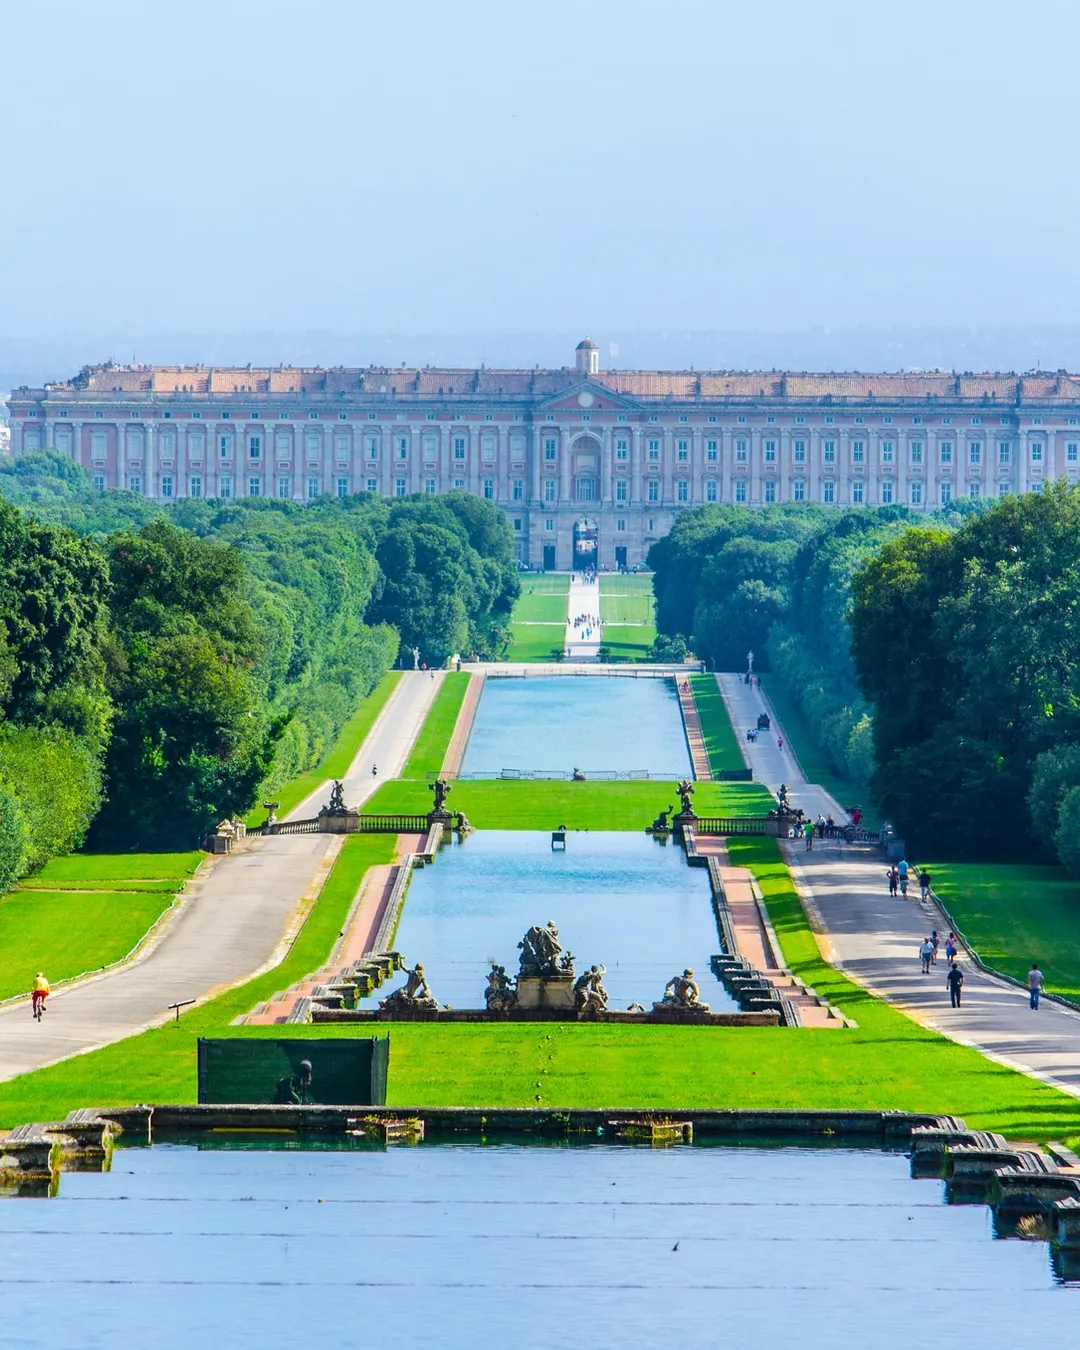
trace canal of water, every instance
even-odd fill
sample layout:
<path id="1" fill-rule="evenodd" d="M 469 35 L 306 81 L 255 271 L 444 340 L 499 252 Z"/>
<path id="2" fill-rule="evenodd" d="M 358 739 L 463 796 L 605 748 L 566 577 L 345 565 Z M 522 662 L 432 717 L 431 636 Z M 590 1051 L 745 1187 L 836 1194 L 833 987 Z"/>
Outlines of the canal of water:
<path id="1" fill-rule="evenodd" d="M 461 769 L 463 775 L 496 777 L 505 771 L 571 773 L 575 767 L 587 772 L 637 773 L 674 780 L 691 775 L 691 766 L 676 691 L 671 680 L 654 678 L 553 676 L 520 678 L 504 677 L 486 679 Z"/>
<path id="2" fill-rule="evenodd" d="M 565 851 L 552 850 L 548 832 L 482 831 L 443 847 L 434 865 L 414 872 L 394 941 L 409 963 L 421 960 L 436 998 L 455 1007 L 482 1007 L 487 972 L 494 961 L 516 975 L 519 957 L 517 946 L 529 926 L 555 922 L 563 947 L 575 953 L 577 973 L 594 963 L 607 965 L 605 981 L 612 1008 L 626 1009 L 634 1000 L 647 1007 L 661 997 L 665 983 L 689 965 L 698 975 L 702 999 L 718 1012 L 738 1008 L 709 971 L 709 958 L 722 949 L 713 912 L 707 871 L 688 867 L 681 847 L 662 845 L 640 832 L 569 832 Z M 371 1006 L 388 994 L 385 987 L 361 1006 Z"/>
<path id="3" fill-rule="evenodd" d="M 864 1350 L 915 1350 L 962 1345 L 984 1350 L 1028 1343 L 1068 1346 L 1076 1332 L 1074 1290 L 1056 1283 L 1045 1242 L 995 1241 L 988 1209 L 944 1205 L 941 1182 L 911 1181 L 905 1156 L 864 1150 L 706 1145 L 659 1150 L 619 1146 L 452 1143 L 383 1150 L 239 1150 L 173 1145 L 118 1149 L 109 1174 L 64 1174 L 58 1199 L 0 1202 L 0 1276 L 4 1345 L 25 1350 L 222 1347 L 404 1345 L 411 1350 L 466 1350 L 502 1344 L 525 1350 L 563 1344 L 606 1350 L 638 1346 L 794 1345 L 817 1350 L 847 1342 Z"/>

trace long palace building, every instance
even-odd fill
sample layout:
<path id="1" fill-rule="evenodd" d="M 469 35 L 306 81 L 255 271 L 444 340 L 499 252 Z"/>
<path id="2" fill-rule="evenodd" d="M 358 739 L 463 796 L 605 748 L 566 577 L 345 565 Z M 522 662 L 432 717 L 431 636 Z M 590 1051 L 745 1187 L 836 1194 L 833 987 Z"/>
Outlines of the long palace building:
<path id="1" fill-rule="evenodd" d="M 767 503 L 807 500 L 842 505 L 902 502 L 929 509 L 953 499 L 1039 490 L 1047 479 L 1078 476 L 1080 444 L 1080 378 L 1065 374 L 1005 375 L 602 371 L 597 344 L 585 339 L 568 368 L 535 370 L 225 368 L 105 365 L 86 368 L 71 381 L 15 390 L 10 399 L 13 454 L 50 446 L 83 464 L 98 490 L 121 487 L 153 498 L 269 496 L 301 501 L 365 491 L 391 496 L 464 489 L 496 502 L 510 517 L 521 561 L 553 570 L 594 559 L 603 567 L 634 565 L 686 507 L 706 502 Z"/>

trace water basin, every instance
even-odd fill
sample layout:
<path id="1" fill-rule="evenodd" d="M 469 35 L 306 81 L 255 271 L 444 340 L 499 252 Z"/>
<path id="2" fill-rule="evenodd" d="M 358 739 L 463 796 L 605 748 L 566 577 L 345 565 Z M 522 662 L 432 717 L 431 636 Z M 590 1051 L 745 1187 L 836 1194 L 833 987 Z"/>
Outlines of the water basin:
<path id="1" fill-rule="evenodd" d="M 461 769 L 463 775 L 496 777 L 505 771 L 571 773 L 576 766 L 587 772 L 634 773 L 675 780 L 692 774 L 676 691 L 671 680 L 653 678 L 556 676 L 519 678 L 498 677 L 486 679 Z"/>
<path id="2" fill-rule="evenodd" d="M 721 949 L 706 870 L 688 867 L 680 847 L 660 844 L 641 832 L 570 832 L 565 852 L 551 850 L 549 832 L 481 831 L 443 847 L 435 864 L 413 874 L 394 942 L 410 963 L 422 961 L 436 998 L 455 1007 L 482 1007 L 487 973 L 493 960 L 515 975 L 520 957 L 516 946 L 529 926 L 555 921 L 563 947 L 575 953 L 577 973 L 593 962 L 607 965 L 605 981 L 612 1008 L 626 1009 L 634 1000 L 647 1007 L 661 997 L 666 981 L 689 965 L 697 974 L 703 999 L 716 1011 L 737 1011 L 737 1006 L 709 971 L 709 958 Z M 360 1005 L 370 1007 L 387 994 L 386 987 Z"/>

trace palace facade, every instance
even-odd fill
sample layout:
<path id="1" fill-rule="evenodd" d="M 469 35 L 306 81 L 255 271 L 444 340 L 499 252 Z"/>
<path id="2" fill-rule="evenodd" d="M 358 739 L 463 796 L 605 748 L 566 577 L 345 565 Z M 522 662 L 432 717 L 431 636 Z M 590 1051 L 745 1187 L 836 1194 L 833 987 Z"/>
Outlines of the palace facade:
<path id="1" fill-rule="evenodd" d="M 841 505 L 904 503 L 928 510 L 957 497 L 996 496 L 1032 490 L 1059 476 L 1075 481 L 1080 465 L 1080 378 L 1067 374 L 842 374 L 600 370 L 598 346 L 586 338 L 568 368 L 527 370 L 226 368 L 106 365 L 86 368 L 72 380 L 16 390 L 9 397 L 13 454 L 50 446 L 81 463 L 99 490 L 122 487 L 158 500 L 266 495 L 300 501 L 369 490 L 386 496 L 465 489 L 497 503 L 511 520 L 520 561 L 551 570 L 595 560 L 601 568 L 642 563 L 652 542 L 667 533 L 678 511 L 704 502 L 766 503 L 810 500 Z"/>

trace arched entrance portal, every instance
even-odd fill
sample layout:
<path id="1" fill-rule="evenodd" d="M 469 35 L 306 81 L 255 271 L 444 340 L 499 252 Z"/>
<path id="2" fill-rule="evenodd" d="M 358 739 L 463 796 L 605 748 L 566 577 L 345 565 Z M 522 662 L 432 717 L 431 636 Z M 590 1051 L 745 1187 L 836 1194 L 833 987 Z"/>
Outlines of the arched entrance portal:
<path id="1" fill-rule="evenodd" d="M 598 530 L 596 521 L 584 518 L 575 523 L 573 533 L 573 570 L 579 571 L 597 567 L 597 550 Z"/>

